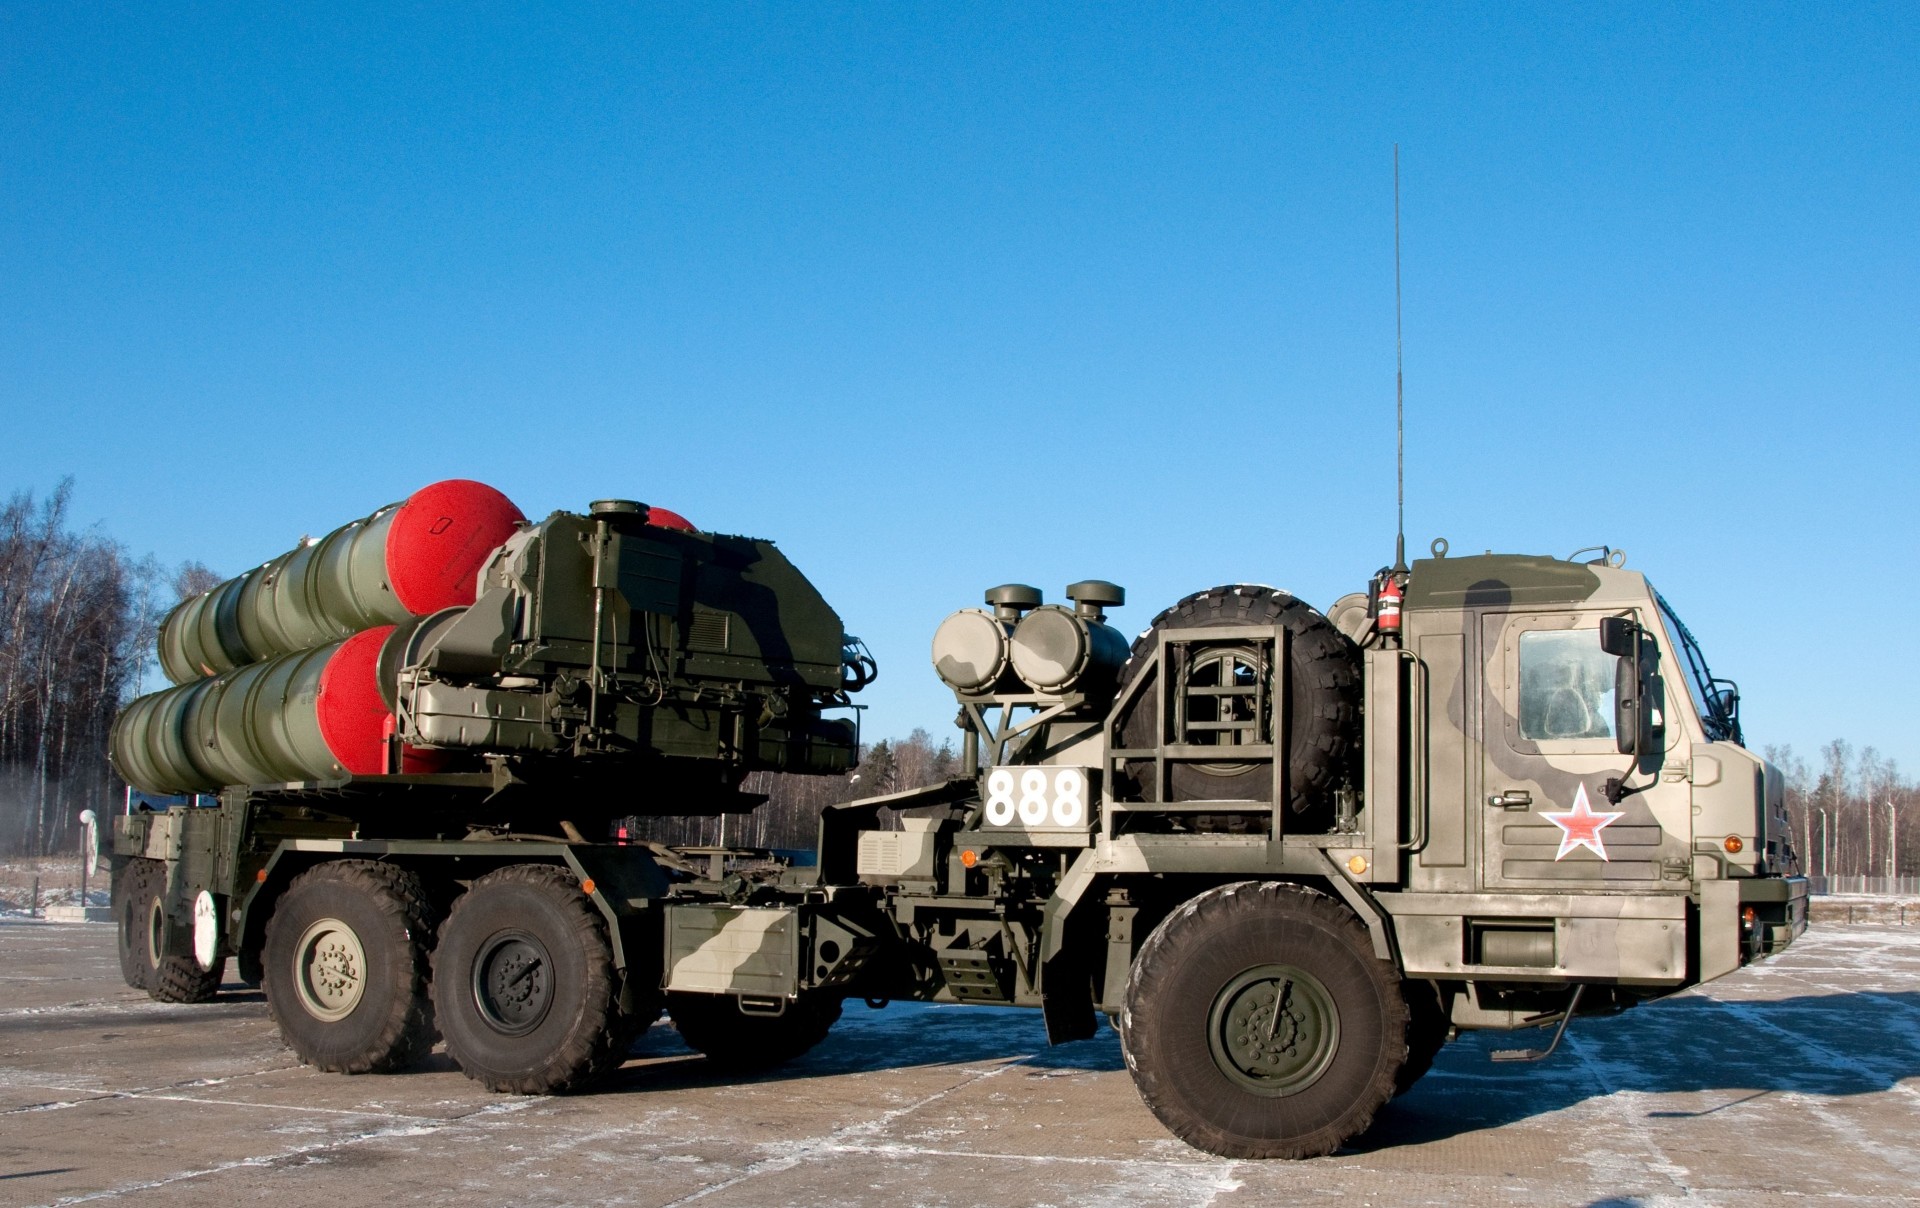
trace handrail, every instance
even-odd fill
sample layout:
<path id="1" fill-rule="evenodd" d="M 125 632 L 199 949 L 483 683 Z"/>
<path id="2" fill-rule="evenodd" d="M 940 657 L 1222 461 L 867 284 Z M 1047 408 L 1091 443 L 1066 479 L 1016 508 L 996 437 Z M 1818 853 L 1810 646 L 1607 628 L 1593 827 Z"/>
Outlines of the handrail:
<path id="1" fill-rule="evenodd" d="M 1414 652 L 1401 648 L 1398 655 L 1410 664 L 1414 674 L 1410 678 L 1408 698 L 1408 722 L 1411 739 L 1418 752 L 1414 772 L 1408 776 L 1410 828 L 1414 833 L 1413 837 L 1398 844 L 1399 851 L 1422 852 L 1428 841 L 1428 798 L 1429 776 L 1428 701 L 1429 681 L 1426 665 Z M 1413 714 L 1417 705 L 1418 723 L 1414 724 Z"/>

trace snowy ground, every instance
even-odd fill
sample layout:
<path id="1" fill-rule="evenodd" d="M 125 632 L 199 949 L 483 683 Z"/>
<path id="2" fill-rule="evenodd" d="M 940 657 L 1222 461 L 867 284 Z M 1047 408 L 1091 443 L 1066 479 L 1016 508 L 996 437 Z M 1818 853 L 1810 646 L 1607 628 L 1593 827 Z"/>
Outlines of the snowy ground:
<path id="1" fill-rule="evenodd" d="M 1472 1036 L 1446 1049 L 1434 1071 L 1348 1152 L 1307 1163 L 1234 1163 L 1199 1154 L 1169 1137 L 1136 1100 L 1112 1035 L 1048 1050 L 1037 1014 L 1003 1009 L 853 1006 L 826 1045 L 777 1075 L 732 1085 L 716 1078 L 661 1024 L 644 1039 L 612 1088 L 562 1099 L 497 1097 L 480 1090 L 443 1061 L 412 1075 L 348 1078 L 301 1069 L 278 1043 L 260 996 L 234 984 L 213 1005 L 156 1005 L 119 983 L 107 926 L 0 923 L 0 1205 L 130 1200 L 145 1205 L 274 1202 L 277 1206 L 398 1202 L 777 1206 L 785 1204 L 1171 1206 L 1289 1203 L 1605 1205 L 1913 1202 L 1920 1168 L 1920 929 L 1873 926 L 1816 929 L 1785 955 L 1696 992 L 1575 1027 L 1560 1054 L 1537 1066 L 1490 1065 L 1486 1053 L 1513 1040 Z"/>
<path id="2" fill-rule="evenodd" d="M 81 881 L 80 861 L 77 855 L 57 858 L 0 860 L 0 919 L 32 917 L 35 913 L 34 892 L 38 889 L 38 908 L 54 905 L 80 905 Z M 86 884 L 88 906 L 108 906 L 110 899 L 109 877 L 103 860 L 100 872 L 88 876 Z"/>

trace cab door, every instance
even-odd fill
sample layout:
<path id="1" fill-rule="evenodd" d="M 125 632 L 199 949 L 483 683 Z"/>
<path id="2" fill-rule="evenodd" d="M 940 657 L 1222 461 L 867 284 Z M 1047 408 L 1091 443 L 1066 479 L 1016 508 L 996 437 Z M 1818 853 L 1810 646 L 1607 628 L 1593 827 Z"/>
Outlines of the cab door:
<path id="1" fill-rule="evenodd" d="M 1643 891 L 1681 888 L 1690 875 L 1691 811 L 1681 726 L 1664 724 L 1658 748 L 1641 761 L 1618 752 L 1614 710 L 1616 658 L 1600 649 L 1599 619 L 1620 610 L 1489 612 L 1481 617 L 1484 663 L 1481 884 L 1486 889 L 1566 890 L 1596 888 Z M 1610 804 L 1603 789 L 1609 778 L 1621 778 L 1633 792 Z"/>

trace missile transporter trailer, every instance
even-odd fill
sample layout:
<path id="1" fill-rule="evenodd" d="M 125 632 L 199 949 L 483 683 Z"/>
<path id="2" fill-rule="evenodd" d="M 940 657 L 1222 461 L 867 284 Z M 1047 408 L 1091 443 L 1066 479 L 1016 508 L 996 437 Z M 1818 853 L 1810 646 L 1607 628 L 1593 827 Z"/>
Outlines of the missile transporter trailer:
<path id="1" fill-rule="evenodd" d="M 815 865 L 598 839 L 616 815 L 708 815 L 753 809 L 746 771 L 844 772 L 858 748 L 851 725 L 820 716 L 870 679 L 873 665 L 806 581 L 767 543 L 650 526 L 646 508 L 609 503 L 518 530 L 483 567 L 472 605 L 386 634 L 371 665 L 390 713 L 377 770 L 220 787 L 217 807 L 126 816 L 115 828 L 116 898 L 127 978 L 174 1001 L 210 997 L 230 956 L 264 989 L 283 1036 L 304 1062 L 343 1073 L 403 1069 L 441 1037 L 463 1071 L 500 1092 L 572 1090 L 622 1063 L 631 1038 L 666 1011 L 687 1043 L 724 1069 L 786 1062 L 823 1039 L 847 998 L 1038 1006 L 1054 1042 L 1089 1037 L 1108 1016 L 1145 1102 L 1172 1132 L 1206 1151 L 1242 1158 L 1330 1153 L 1418 1078 L 1457 1029 L 1527 1029 L 1620 1009 L 1720 976 L 1789 944 L 1806 926 L 1806 884 L 1788 847 L 1778 772 L 1741 746 L 1736 695 L 1648 582 L 1613 558 L 1433 557 L 1380 575 L 1325 614 L 1267 586 L 1223 586 L 1182 599 L 1130 644 L 1104 618 L 1124 593 L 1102 580 L 1073 584 L 1062 607 L 1015 583 L 941 623 L 932 645 L 935 669 L 957 698 L 965 767 L 953 780 L 823 810 Z M 172 730 L 115 740 L 122 769 L 175 734 L 189 765 L 206 745 L 260 745 L 241 709 L 184 705 Z M 210 790 L 222 773 L 208 768 L 194 782 L 139 787 Z"/>

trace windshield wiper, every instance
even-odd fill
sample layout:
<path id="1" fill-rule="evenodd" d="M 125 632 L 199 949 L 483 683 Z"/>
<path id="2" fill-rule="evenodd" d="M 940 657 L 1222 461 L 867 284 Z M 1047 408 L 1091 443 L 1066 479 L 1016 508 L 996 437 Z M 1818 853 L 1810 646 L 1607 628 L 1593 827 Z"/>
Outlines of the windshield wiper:
<path id="1" fill-rule="evenodd" d="M 1655 597 L 1661 611 L 1677 633 L 1687 662 L 1690 678 L 1698 690 L 1700 702 L 1707 716 L 1702 719 L 1710 740 L 1717 741 L 1725 740 L 1744 745 L 1738 714 L 1739 691 L 1733 680 L 1713 677 L 1698 642 L 1668 602 L 1656 592 Z"/>

